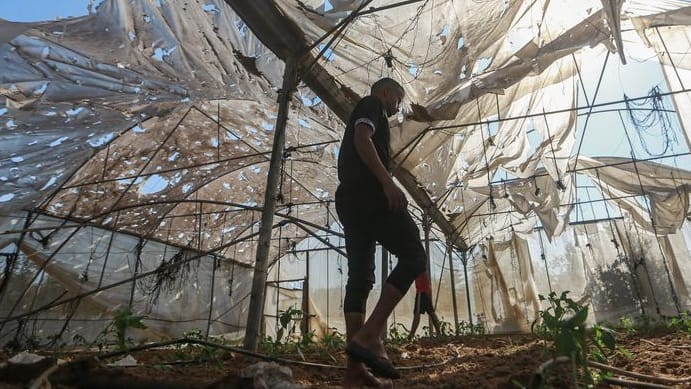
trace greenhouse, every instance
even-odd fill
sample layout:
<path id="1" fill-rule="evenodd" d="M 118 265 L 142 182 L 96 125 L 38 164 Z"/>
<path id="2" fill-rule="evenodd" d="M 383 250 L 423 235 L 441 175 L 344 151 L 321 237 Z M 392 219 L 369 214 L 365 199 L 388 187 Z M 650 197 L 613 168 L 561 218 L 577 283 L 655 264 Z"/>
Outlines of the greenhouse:
<path id="1" fill-rule="evenodd" d="M 649 387 L 691 387 L 691 276 L 691 11 L 687 0 L 418 0 L 396 1 L 366 0 L 105 0 L 90 4 L 87 16 L 42 22 L 0 21 L 0 266 L 0 343 L 4 362 L 21 351 L 79 350 L 81 356 L 105 352 L 147 360 L 129 349 L 208 351 L 206 362 L 243 365 L 230 359 L 275 361 L 295 369 L 294 387 L 338 387 L 345 359 L 343 303 L 348 270 L 343 228 L 335 209 L 339 148 L 350 113 L 376 80 L 390 76 L 406 90 L 401 110 L 390 122 L 392 173 L 407 197 L 427 253 L 434 308 L 443 325 L 443 334 L 433 338 L 425 316 L 413 343 L 403 342 L 413 320 L 414 286 L 390 315 L 385 337 L 390 356 L 406 380 L 394 380 L 392 387 L 530 387 L 543 361 L 558 371 L 565 367 L 571 387 L 630 387 L 626 383 L 653 377 Z M 581 353 L 603 348 L 602 333 L 619 335 L 634 357 L 646 341 L 659 347 L 638 355 L 668 354 L 675 362 L 644 361 L 661 369 L 638 370 L 643 361 L 626 359 L 612 347 L 596 363 L 615 365 L 625 373 L 598 376 L 580 355 L 551 354 L 548 314 L 562 302 L 586 340 Z M 477 352 L 478 359 L 462 353 L 484 342 L 514 345 L 532 364 L 493 369 L 474 382 L 469 371 L 503 365 L 501 351 Z M 377 245 L 377 280 L 368 300 L 369 312 L 398 258 Z M 230 372 L 220 367 L 213 375 L 177 371 L 179 387 L 241 387 L 210 382 Z M 591 373 L 573 373 L 558 360 L 563 356 Z M 330 345 L 329 357 L 309 357 L 318 345 Z M 424 348 L 448 350 L 422 359 Z M 637 340 L 664 330 L 666 339 Z M 110 387 L 62 382 L 63 387 Z M 189 373 L 204 384 L 184 381 Z"/>

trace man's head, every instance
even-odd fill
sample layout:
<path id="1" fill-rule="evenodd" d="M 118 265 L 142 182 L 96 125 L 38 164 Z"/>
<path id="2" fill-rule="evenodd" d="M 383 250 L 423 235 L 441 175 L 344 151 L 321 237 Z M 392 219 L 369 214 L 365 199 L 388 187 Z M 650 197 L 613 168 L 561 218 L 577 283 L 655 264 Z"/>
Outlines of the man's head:
<path id="1" fill-rule="evenodd" d="M 387 116 L 392 116 L 398 112 L 399 106 L 405 94 L 403 87 L 396 81 L 387 77 L 379 80 L 374 83 L 371 88 L 371 95 L 378 97 L 384 106 Z"/>

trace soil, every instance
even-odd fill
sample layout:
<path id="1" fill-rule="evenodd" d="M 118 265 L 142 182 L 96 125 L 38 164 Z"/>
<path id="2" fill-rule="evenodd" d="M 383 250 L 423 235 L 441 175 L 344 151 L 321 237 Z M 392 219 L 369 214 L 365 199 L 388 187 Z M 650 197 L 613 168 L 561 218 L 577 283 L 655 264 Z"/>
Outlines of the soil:
<path id="1" fill-rule="evenodd" d="M 393 381 L 393 388 L 511 388 L 530 387 L 531 380 L 535 383 L 535 373 L 539 366 L 549 358 L 545 353 L 545 343 L 531 335 L 485 335 L 447 338 L 423 338 L 411 343 L 387 347 L 389 356 L 402 374 L 403 378 Z M 251 381 L 241 378 L 242 370 L 262 360 L 241 353 L 201 346 L 182 349 L 151 349 L 129 353 L 137 360 L 137 367 L 107 367 L 103 364 L 121 359 L 123 355 L 97 362 L 84 352 L 75 353 L 62 351 L 52 357 L 66 359 L 69 363 L 49 375 L 53 388 L 154 388 L 161 389 L 192 388 L 252 388 Z M 608 357 L 608 364 L 627 371 L 670 380 L 656 382 L 676 388 L 691 388 L 691 334 L 679 332 L 650 335 L 630 335 L 617 337 L 617 345 L 630 353 L 628 357 L 622 351 Z M 345 359 L 344 351 L 340 350 L 330 355 L 323 352 L 302 353 L 305 361 L 325 366 L 309 366 L 284 360 L 302 361 L 300 353 L 273 355 L 283 360 L 278 364 L 291 368 L 295 384 L 310 388 L 333 388 L 340 387 Z M 21 388 L 45 370 L 47 365 L 44 360 L 42 367 L 36 366 L 33 374 L 10 368 L 19 366 L 7 364 L 0 368 L 0 388 Z M 570 363 L 551 365 L 544 373 L 544 387 L 568 388 L 576 387 Z M 613 378 L 652 383 L 651 379 L 614 374 Z M 601 382 L 598 387 L 605 388 L 634 387 L 630 384 L 624 386 Z M 10 354 L 3 352 L 2 361 L 6 361 Z"/>

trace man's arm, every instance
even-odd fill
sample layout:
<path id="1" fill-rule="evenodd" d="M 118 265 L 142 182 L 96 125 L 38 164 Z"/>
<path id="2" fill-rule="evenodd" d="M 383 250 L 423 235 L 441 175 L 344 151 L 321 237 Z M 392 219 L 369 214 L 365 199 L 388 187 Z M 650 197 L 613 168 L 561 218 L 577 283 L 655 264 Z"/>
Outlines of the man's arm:
<path id="1" fill-rule="evenodd" d="M 407 200 L 402 190 L 396 185 L 381 161 L 377 153 L 371 138 L 375 130 L 366 124 L 361 123 L 355 126 L 354 137 L 354 146 L 358 154 L 368 168 L 378 180 L 382 187 L 387 198 L 388 203 L 390 210 L 399 210 L 404 209 L 407 205 Z"/>

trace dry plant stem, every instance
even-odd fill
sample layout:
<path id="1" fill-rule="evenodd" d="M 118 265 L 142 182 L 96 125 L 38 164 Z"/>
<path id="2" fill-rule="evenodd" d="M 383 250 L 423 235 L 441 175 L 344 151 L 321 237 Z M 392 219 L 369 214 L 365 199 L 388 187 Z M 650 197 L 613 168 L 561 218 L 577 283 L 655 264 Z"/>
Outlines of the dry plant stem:
<path id="1" fill-rule="evenodd" d="M 249 351 L 244 349 L 196 339 L 189 339 L 183 338 L 169 341 L 146 344 L 108 353 L 96 355 L 95 357 L 99 359 L 104 359 L 127 354 L 132 352 L 141 351 L 153 348 L 158 348 L 178 344 L 197 344 L 217 348 L 265 360 L 273 361 L 288 364 L 294 364 L 315 367 L 340 369 L 344 369 L 344 366 L 332 365 L 294 360 L 275 357 L 259 353 Z M 458 351 L 456 350 L 457 356 L 450 357 L 443 361 L 438 363 L 418 365 L 414 366 L 405 366 L 397 367 L 398 369 L 409 370 L 423 369 L 425 368 L 442 366 L 458 358 Z"/>
<path id="2" fill-rule="evenodd" d="M 175 344 L 197 344 L 221 349 L 261 359 L 289 364 L 294 364 L 315 367 L 343 369 L 345 367 L 293 360 L 275 357 L 250 351 L 244 349 L 196 339 L 189 339 L 183 338 L 180 339 L 143 345 L 108 353 L 97 355 L 96 357 L 100 359 L 104 359 L 126 354 L 137 351 L 147 350 L 148 349 L 169 346 Z"/>
<path id="3" fill-rule="evenodd" d="M 691 382 L 691 377 L 679 378 L 680 379 L 652 376 L 646 375 L 625 370 L 593 361 L 588 361 L 587 365 L 602 370 L 607 370 L 619 374 L 654 382 L 665 384 L 676 384 L 688 382 Z M 560 363 L 570 361 L 569 357 L 561 356 L 548 360 L 540 365 L 536 371 L 535 375 L 542 375 L 545 369 L 556 363 Z"/>
<path id="4" fill-rule="evenodd" d="M 663 346 L 659 344 L 653 342 L 646 339 L 644 339 L 640 338 L 639 340 L 641 341 L 657 347 L 664 347 L 671 348 L 686 349 L 691 348 L 691 345 L 665 345 Z"/>
<path id="5" fill-rule="evenodd" d="M 552 358 L 542 363 L 535 372 L 528 387 L 532 389 L 532 388 L 536 388 L 541 387 L 544 379 L 544 375 L 543 372 L 549 367 L 554 364 L 572 361 L 569 357 L 563 356 L 559 356 L 561 357 Z"/>
<path id="6" fill-rule="evenodd" d="M 627 388 L 638 388 L 667 389 L 674 389 L 674 387 L 659 384 L 634 381 L 627 380 L 614 378 L 604 377 L 602 380 L 609 383 Z"/>
<path id="7" fill-rule="evenodd" d="M 455 353 L 455 356 L 450 357 L 443 361 L 438 363 L 431 364 L 427 364 L 411 366 L 397 366 L 397 370 L 411 370 L 422 369 L 432 367 L 437 367 L 442 366 L 456 359 L 460 359 L 461 355 L 459 351 L 459 347 L 449 349 Z"/>
<path id="8" fill-rule="evenodd" d="M 57 370 L 59 366 L 56 361 L 55 365 L 52 366 L 43 372 L 40 376 L 35 379 L 29 388 L 30 389 L 50 388 L 49 378 L 52 373 Z"/>
<path id="9" fill-rule="evenodd" d="M 398 370 L 412 370 L 423 369 L 433 367 L 437 367 L 442 366 L 452 361 L 457 359 L 457 357 L 451 357 L 441 362 L 429 364 L 425 364 L 412 366 L 396 366 L 397 371 Z"/>
<path id="10" fill-rule="evenodd" d="M 679 379 L 671 379 L 641 374 L 621 369 L 607 365 L 592 361 L 588 361 L 587 365 L 602 370 L 610 371 L 618 374 L 655 382 L 655 383 L 632 381 L 615 378 L 603 377 L 604 381 L 614 384 L 632 388 L 658 388 L 669 389 L 673 388 L 662 384 L 677 384 L 691 381 L 691 377 Z M 539 366 L 535 373 L 535 377 L 542 377 L 544 370 L 554 364 L 572 361 L 569 357 L 561 356 L 546 361 Z"/>
<path id="11" fill-rule="evenodd" d="M 660 383 L 669 384 L 676 384 L 683 383 L 691 381 L 691 377 L 681 378 L 677 379 L 673 378 L 666 378 L 646 375 L 625 370 L 593 361 L 588 361 L 588 365 L 595 368 L 602 370 L 607 370 L 615 373 L 632 377 Z"/>
<path id="12" fill-rule="evenodd" d="M 553 358 L 546 361 L 539 366 L 535 373 L 537 375 L 543 375 L 544 370 L 545 370 L 553 364 L 567 362 L 571 361 L 571 358 L 564 356 L 558 356 L 560 357 Z"/>

